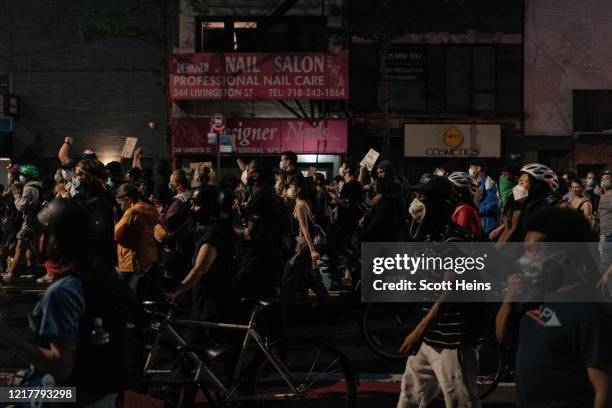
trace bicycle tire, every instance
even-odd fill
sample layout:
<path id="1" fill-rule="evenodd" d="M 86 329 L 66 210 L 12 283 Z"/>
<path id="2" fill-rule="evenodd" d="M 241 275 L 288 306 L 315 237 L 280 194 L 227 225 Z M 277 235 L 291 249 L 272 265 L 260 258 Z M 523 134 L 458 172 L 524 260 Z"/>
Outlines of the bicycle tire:
<path id="1" fill-rule="evenodd" d="M 296 402 L 317 400 L 316 404 L 327 406 L 329 402 L 335 407 L 352 408 L 356 407 L 358 379 L 348 359 L 344 354 L 334 347 L 321 340 L 300 338 L 279 340 L 270 346 L 270 352 L 276 356 L 286 367 L 293 383 L 298 389 L 298 393 L 293 393 L 286 384 L 263 352 L 256 355 L 251 361 L 247 369 L 247 383 L 246 392 L 251 395 L 255 405 L 265 407 L 274 406 L 274 401 L 292 401 L 292 408 Z M 314 357 L 311 362 L 310 356 Z M 318 370 L 324 368 L 323 372 Z"/>
<path id="2" fill-rule="evenodd" d="M 479 372 L 477 384 L 479 399 L 484 399 L 494 391 L 499 383 L 505 372 L 505 368 L 503 350 L 497 341 L 494 332 L 485 331 L 479 343 Z"/>
<path id="3" fill-rule="evenodd" d="M 379 303 L 372 302 L 367 304 L 363 309 L 360 322 L 360 328 L 363 339 L 370 350 L 379 356 L 384 358 L 398 361 L 407 359 L 407 355 L 399 353 L 399 348 L 404 338 L 415 328 L 423 314 L 419 304 Z M 395 314 L 394 310 L 403 308 L 402 316 Z M 379 329 L 373 325 L 382 326 L 383 330 Z"/>

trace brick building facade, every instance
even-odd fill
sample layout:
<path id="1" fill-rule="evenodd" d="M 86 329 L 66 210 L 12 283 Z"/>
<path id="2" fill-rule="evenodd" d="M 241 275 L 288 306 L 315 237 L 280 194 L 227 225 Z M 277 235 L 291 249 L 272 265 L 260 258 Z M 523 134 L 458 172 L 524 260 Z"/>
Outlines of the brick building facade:
<path id="1" fill-rule="evenodd" d="M 69 0 L 58 2 L 43 2 L 31 0 L 0 0 L 0 71 L 9 72 L 12 78 L 12 92 L 21 98 L 21 119 L 15 124 L 13 134 L 13 156 L 25 161 L 33 161 L 43 166 L 57 166 L 57 152 L 65 136 L 73 136 L 76 141 L 72 153 L 78 157 L 85 146 L 92 147 L 103 162 L 118 160 L 126 136 L 137 137 L 144 148 L 146 161 L 167 156 L 162 125 L 153 131 L 148 124 L 153 121 L 161 125 L 165 122 L 163 97 L 161 91 L 160 48 L 149 41 L 143 16 L 137 13 L 126 17 L 127 26 L 144 34 L 137 38 L 101 36 L 90 41 L 82 40 L 82 28 L 91 19 L 89 1 Z M 121 11 L 128 8 L 130 1 L 109 2 L 109 7 L 119 6 Z M 176 27 L 176 17 L 170 18 L 171 26 Z M 169 9 L 169 13 L 176 16 L 176 9 Z M 156 21 L 155 16 L 149 16 L 150 23 Z M 152 26 L 153 30 L 158 31 L 159 26 Z"/>

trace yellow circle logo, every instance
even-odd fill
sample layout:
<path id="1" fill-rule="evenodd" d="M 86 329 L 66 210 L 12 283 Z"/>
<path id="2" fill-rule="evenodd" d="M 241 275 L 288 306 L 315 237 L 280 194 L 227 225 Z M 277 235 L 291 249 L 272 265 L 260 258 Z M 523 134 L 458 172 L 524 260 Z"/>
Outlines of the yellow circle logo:
<path id="1" fill-rule="evenodd" d="M 464 140 L 464 137 L 460 130 L 453 126 L 451 127 L 444 133 L 443 140 L 446 145 L 451 148 L 455 148 L 461 146 Z"/>

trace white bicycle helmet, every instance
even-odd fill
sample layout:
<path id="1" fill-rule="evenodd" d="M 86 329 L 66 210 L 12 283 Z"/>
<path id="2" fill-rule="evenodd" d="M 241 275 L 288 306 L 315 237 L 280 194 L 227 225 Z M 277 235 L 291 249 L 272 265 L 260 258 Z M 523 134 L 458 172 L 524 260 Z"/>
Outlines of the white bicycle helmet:
<path id="1" fill-rule="evenodd" d="M 452 172 L 448 177 L 449 181 L 456 187 L 462 189 L 469 189 L 472 194 L 475 194 L 478 188 L 478 185 L 475 179 L 467 173 L 463 172 Z"/>
<path id="2" fill-rule="evenodd" d="M 526 165 L 521 168 L 520 172 L 526 173 L 530 175 L 536 179 L 548 183 L 552 191 L 556 191 L 559 185 L 558 177 L 555 172 L 548 167 L 542 164 L 538 163 L 532 163 Z"/>

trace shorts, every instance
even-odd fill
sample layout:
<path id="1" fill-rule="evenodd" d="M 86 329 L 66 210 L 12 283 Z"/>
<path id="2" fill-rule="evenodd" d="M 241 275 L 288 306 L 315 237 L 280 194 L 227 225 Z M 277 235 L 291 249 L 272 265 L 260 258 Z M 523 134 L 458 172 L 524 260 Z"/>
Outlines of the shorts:
<path id="1" fill-rule="evenodd" d="M 14 222 L 8 221 L 3 227 L 2 232 L 2 236 L 1 240 L 0 245 L 5 246 L 10 246 L 14 242 L 17 237 L 17 235 L 20 230 L 20 222 Z"/>
<path id="2" fill-rule="evenodd" d="M 25 242 L 35 242 L 37 234 L 35 230 L 34 230 L 30 228 L 24 227 L 19 230 L 19 231 L 16 236 L 16 239 Z"/>

